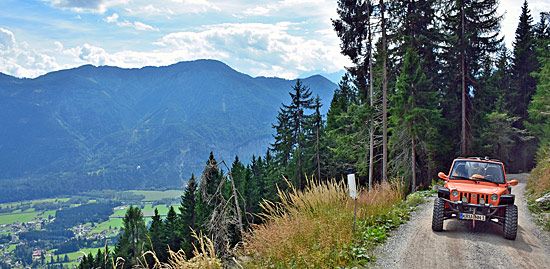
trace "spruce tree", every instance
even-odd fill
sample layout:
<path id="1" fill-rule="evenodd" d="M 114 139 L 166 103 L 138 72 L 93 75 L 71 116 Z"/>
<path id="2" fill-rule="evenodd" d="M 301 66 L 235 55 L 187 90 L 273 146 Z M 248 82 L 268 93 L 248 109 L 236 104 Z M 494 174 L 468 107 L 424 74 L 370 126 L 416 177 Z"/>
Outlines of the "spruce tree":
<path id="1" fill-rule="evenodd" d="M 390 120 L 392 128 L 392 134 L 391 139 L 392 165 L 397 174 L 411 179 L 411 192 L 416 191 L 419 162 L 419 159 L 428 159 L 428 155 L 426 151 L 426 145 L 434 142 L 434 138 L 436 134 L 434 126 L 439 120 L 440 114 L 439 115 L 437 92 L 430 91 L 430 87 L 431 81 L 425 76 L 424 62 L 418 55 L 413 47 L 410 47 L 406 53 L 400 76 L 396 85 L 396 92 L 392 97 L 391 115 Z"/>
<path id="2" fill-rule="evenodd" d="M 115 256 L 124 258 L 125 262 L 125 267 L 129 268 L 129 267 L 139 264 L 138 261 L 144 251 L 143 247 L 146 239 L 147 229 L 143 217 L 142 211 L 137 207 L 130 206 L 126 212 L 123 221 L 123 227 L 115 249 Z"/>
<path id="3" fill-rule="evenodd" d="M 536 92 L 532 100 L 529 105 L 530 122 L 528 126 L 529 131 L 537 137 L 539 142 L 539 151 L 547 150 L 550 145 L 550 68 L 550 57 L 542 58 L 542 67 L 540 71 L 537 75 L 539 79 L 539 83 L 537 86 Z"/>
<path id="4" fill-rule="evenodd" d="M 533 19 L 530 14 L 527 1 L 523 1 L 522 12 L 519 19 L 519 23 L 515 35 L 513 54 L 513 66 L 512 70 L 513 82 L 513 87 L 509 102 L 509 109 L 513 116 L 520 116 L 519 126 L 515 127 L 523 128 L 522 122 L 528 119 L 528 115 L 527 108 L 532 96 L 536 92 L 537 79 L 530 74 L 538 70 L 539 66 L 536 56 L 535 45 L 536 45 L 534 33 Z"/>
<path id="5" fill-rule="evenodd" d="M 178 215 L 175 211 L 173 206 L 170 206 L 167 216 L 164 221 L 164 243 L 168 245 L 169 249 L 177 252 L 180 248 L 181 243 L 180 240 L 180 231 L 181 227 L 179 221 Z"/>
<path id="6" fill-rule="evenodd" d="M 289 93 L 292 102 L 288 105 L 283 104 L 277 116 L 278 124 L 273 126 L 276 129 L 275 142 L 271 145 L 279 165 L 284 166 L 292 159 L 296 167 L 291 169 L 292 177 L 296 179 L 296 185 L 298 189 L 303 189 L 303 168 L 304 138 L 303 136 L 308 116 L 305 112 L 313 108 L 313 104 L 312 93 L 309 87 L 304 85 L 298 79 L 295 85 Z"/>
<path id="7" fill-rule="evenodd" d="M 149 231 L 149 238 L 151 241 L 151 248 L 155 253 L 157 258 L 162 262 L 167 262 L 167 248 L 163 237 L 165 232 L 163 223 L 160 215 L 157 208 L 155 208 L 154 213 Z M 151 260 L 151 265 L 154 261 Z"/>
<path id="8" fill-rule="evenodd" d="M 197 190 L 197 186 L 196 179 L 193 173 L 185 189 L 184 193 L 181 198 L 181 204 L 179 208 L 180 214 L 179 216 L 181 224 L 181 241 L 182 239 L 181 249 L 183 249 L 189 259 L 192 253 L 193 248 L 192 246 L 194 241 L 195 241 L 192 237 L 192 230 L 195 230 L 197 233 L 197 221 L 196 210 L 197 200 L 196 194 Z"/>
<path id="9" fill-rule="evenodd" d="M 484 56 L 494 54 L 498 49 L 503 38 L 498 38 L 500 26 L 501 16 L 497 15 L 498 0 L 443 0 L 441 6 L 446 8 L 442 12 L 443 35 L 442 51 L 443 67 L 442 78 L 445 84 L 443 92 L 443 116 L 447 119 L 450 126 L 446 128 L 444 136 L 449 137 L 451 141 L 460 141 L 460 154 L 464 156 L 471 152 L 471 118 L 473 114 L 471 110 L 472 96 L 476 96 L 478 91 L 483 91 L 478 82 L 478 78 L 483 71 L 482 61 Z M 460 121 L 459 125 L 453 124 Z"/>
<path id="10" fill-rule="evenodd" d="M 197 226 L 200 230 L 205 231 L 205 227 L 210 219 L 215 206 L 219 201 L 218 197 L 214 196 L 220 183 L 221 183 L 222 177 L 218 168 L 218 163 L 214 157 L 213 153 L 211 152 L 206 164 L 205 168 L 201 176 L 201 180 L 199 186 L 199 194 L 197 197 L 197 210 L 196 214 L 197 220 Z"/>

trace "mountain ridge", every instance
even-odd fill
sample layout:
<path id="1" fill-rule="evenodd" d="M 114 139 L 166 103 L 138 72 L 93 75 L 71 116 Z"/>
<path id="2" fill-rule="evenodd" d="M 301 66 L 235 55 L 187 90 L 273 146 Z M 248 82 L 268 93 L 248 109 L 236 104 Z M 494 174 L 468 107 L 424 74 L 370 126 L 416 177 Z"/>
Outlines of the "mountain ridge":
<path id="1" fill-rule="evenodd" d="M 237 155 L 247 163 L 253 154 L 264 154 L 272 138 L 272 125 L 281 103 L 289 103 L 288 93 L 296 81 L 275 78 L 253 77 L 239 72 L 217 60 L 198 60 L 189 62 L 180 62 L 169 66 L 126 69 L 117 67 L 84 65 L 76 68 L 52 72 L 33 79 L 17 78 L 0 74 L 0 109 L 7 112 L 0 119 L 0 125 L 7 127 L 0 134 L 0 195 L 5 195 L 0 200 L 13 200 L 22 193 L 36 191 L 36 185 L 41 187 L 41 196 L 64 194 L 42 182 L 67 185 L 67 192 L 82 191 L 76 185 L 89 184 L 97 189 L 153 188 L 180 187 L 191 173 L 200 173 L 210 151 L 229 162 Z M 316 94 L 320 94 L 326 111 L 336 85 L 322 76 L 312 76 L 301 80 Z"/>

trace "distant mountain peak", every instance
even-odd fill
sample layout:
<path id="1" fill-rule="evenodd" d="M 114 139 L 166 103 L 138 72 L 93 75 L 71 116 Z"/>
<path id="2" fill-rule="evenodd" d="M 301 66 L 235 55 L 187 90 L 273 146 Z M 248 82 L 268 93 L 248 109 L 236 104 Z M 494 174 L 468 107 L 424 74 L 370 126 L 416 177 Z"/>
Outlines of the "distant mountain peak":
<path id="1" fill-rule="evenodd" d="M 35 198 L 39 192 L 42 197 L 103 188 L 119 189 L 157 187 L 178 187 L 193 173 L 198 174 L 203 170 L 205 161 L 211 151 L 220 159 L 230 162 L 237 156 L 247 163 L 253 154 L 257 156 L 264 154 L 272 139 L 272 124 L 282 103 L 290 103 L 289 93 L 296 81 L 277 78 L 255 78 L 237 71 L 220 61 L 203 59 L 176 63 L 168 66 L 133 68 L 88 65 L 49 73 L 34 79 L 19 79 L 0 73 L 0 110 L 2 114 L 0 120 L 0 201 Z M 302 80 L 315 95 L 320 94 L 326 113 L 336 85 L 318 74 Z M 50 188 L 61 184 L 64 188 Z"/>

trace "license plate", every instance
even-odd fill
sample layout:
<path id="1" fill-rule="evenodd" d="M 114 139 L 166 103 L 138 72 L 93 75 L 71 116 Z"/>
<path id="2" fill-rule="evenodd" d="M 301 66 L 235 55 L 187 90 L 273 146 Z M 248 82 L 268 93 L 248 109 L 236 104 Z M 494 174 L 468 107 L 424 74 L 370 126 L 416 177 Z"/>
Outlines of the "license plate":
<path id="1" fill-rule="evenodd" d="M 460 219 L 469 220 L 473 220 L 474 218 L 474 214 L 466 213 L 461 213 L 459 216 Z M 484 221 L 486 220 L 486 216 L 485 215 L 481 215 L 477 214 L 475 216 L 475 220 Z"/>

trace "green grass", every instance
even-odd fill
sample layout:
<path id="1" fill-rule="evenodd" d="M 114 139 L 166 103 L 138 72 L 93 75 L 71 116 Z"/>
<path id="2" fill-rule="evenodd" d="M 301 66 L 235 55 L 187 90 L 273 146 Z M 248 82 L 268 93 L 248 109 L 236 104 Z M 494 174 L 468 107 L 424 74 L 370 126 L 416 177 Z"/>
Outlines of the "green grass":
<path id="1" fill-rule="evenodd" d="M 9 224 L 14 223 L 19 221 L 21 223 L 33 221 L 41 212 L 28 212 L 26 213 L 5 214 L 0 215 L 0 225 L 5 224 Z"/>
<path id="2" fill-rule="evenodd" d="M 141 201 L 146 202 L 159 201 L 166 198 L 174 199 L 179 198 L 183 194 L 183 190 L 178 190 L 156 191 L 149 191 L 135 190 L 131 190 L 133 191 L 128 191 L 130 192 L 137 195 L 143 195 L 145 196 L 143 200 Z"/>
<path id="3" fill-rule="evenodd" d="M 49 216 L 54 217 L 55 217 L 56 211 L 57 210 L 50 210 L 48 211 L 44 211 L 38 215 L 41 217 L 46 218 L 48 218 Z"/>
<path id="4" fill-rule="evenodd" d="M 32 207 L 37 203 L 42 203 L 46 202 L 51 203 L 56 203 L 56 199 L 58 204 L 58 202 L 66 202 L 71 198 L 49 198 L 47 199 L 43 199 L 31 200 L 16 202 L 4 203 L 0 204 L 0 208 L 4 208 L 9 206 L 12 207 L 17 206 L 22 203 L 25 204 L 30 203 L 31 208 Z"/>
<path id="5" fill-rule="evenodd" d="M 99 233 L 105 230 L 108 230 L 110 226 L 113 230 L 115 227 L 119 227 L 119 228 L 123 226 L 123 223 L 121 218 L 110 218 L 109 220 L 95 225 L 94 230 L 93 228 L 92 233 Z"/>

